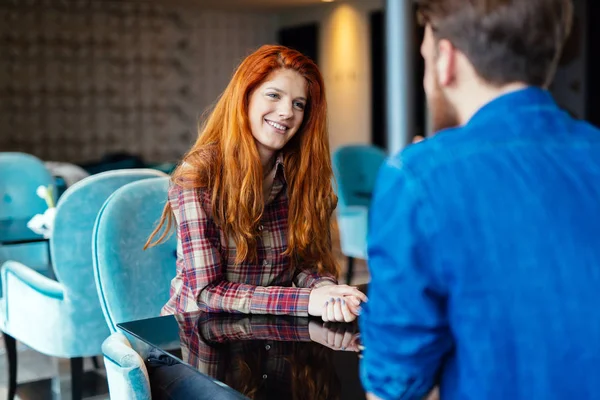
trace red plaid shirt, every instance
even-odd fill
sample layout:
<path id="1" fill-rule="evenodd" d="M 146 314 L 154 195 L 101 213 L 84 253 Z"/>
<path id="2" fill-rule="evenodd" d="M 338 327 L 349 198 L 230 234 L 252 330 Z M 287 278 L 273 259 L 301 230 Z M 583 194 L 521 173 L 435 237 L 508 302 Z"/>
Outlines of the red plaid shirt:
<path id="1" fill-rule="evenodd" d="M 258 263 L 245 262 L 235 266 L 236 247 L 234 242 L 225 243 L 224 232 L 213 222 L 210 191 L 205 189 L 183 189 L 179 186 L 172 184 L 169 190 L 169 199 L 177 224 L 177 262 L 176 275 L 171 284 L 170 298 L 162 311 L 163 315 L 194 311 L 227 312 L 307 316 L 309 296 L 312 288 L 337 283 L 333 276 L 320 276 L 310 267 L 292 270 L 290 257 L 282 254 L 287 249 L 288 205 L 287 187 L 281 156 L 275 164 L 276 171 L 273 186 L 264 210 L 260 228 L 261 235 L 258 241 Z"/>

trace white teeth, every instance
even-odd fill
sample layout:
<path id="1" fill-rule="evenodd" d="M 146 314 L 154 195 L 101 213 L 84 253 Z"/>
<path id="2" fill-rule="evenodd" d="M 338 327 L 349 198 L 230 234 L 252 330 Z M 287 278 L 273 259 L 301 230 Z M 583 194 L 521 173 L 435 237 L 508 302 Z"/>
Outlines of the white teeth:
<path id="1" fill-rule="evenodd" d="M 267 120 L 267 123 L 276 128 L 282 130 L 286 130 L 287 128 L 286 126 L 276 123 L 272 121 Z"/>

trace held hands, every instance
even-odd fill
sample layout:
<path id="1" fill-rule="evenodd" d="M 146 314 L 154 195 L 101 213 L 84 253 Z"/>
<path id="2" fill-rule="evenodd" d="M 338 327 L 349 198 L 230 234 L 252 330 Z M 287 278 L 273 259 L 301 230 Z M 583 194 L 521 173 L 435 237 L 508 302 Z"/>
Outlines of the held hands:
<path id="1" fill-rule="evenodd" d="M 346 285 L 327 285 L 312 290 L 309 299 L 308 314 L 314 316 L 320 316 L 325 323 L 329 321 L 336 322 L 349 322 L 354 321 L 361 311 L 360 306 L 361 302 L 365 302 L 368 300 L 366 296 L 356 288 Z"/>

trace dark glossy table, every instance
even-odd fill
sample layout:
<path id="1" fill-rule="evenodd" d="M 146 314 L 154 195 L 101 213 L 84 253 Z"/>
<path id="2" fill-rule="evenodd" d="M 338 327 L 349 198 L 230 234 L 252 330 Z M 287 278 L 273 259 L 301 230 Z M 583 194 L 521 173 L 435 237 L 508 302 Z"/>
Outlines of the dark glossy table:
<path id="1" fill-rule="evenodd" d="M 365 399 L 365 394 L 359 380 L 359 339 L 357 324 L 325 324 L 318 319 L 260 315 L 216 314 L 197 312 L 118 324 L 129 336 L 135 349 L 142 343 L 152 346 L 162 353 L 194 370 L 200 379 L 210 378 L 225 384 L 246 396 L 257 399 Z"/>
<path id="2" fill-rule="evenodd" d="M 51 260 L 49 244 L 49 240 L 42 235 L 36 233 L 26 226 L 30 218 L 20 219 L 0 220 L 0 246 L 6 246 L 37 243 L 45 242 L 46 245 L 48 261 L 47 270 L 41 272 L 46 276 L 52 279 L 55 279 L 54 272 L 51 264 Z"/>

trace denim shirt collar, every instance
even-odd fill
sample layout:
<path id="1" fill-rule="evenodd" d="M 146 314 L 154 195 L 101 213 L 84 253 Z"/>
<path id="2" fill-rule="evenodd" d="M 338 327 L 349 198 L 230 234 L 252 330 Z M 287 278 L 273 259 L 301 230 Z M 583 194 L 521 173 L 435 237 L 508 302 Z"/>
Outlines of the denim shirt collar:
<path id="1" fill-rule="evenodd" d="M 538 108 L 558 108 L 550 93 L 542 88 L 530 86 L 529 87 L 504 94 L 492 100 L 479 109 L 469 120 L 464 126 L 467 126 L 481 122 L 491 118 L 496 118 L 504 113 L 513 113 L 519 109 L 534 107 Z"/>

